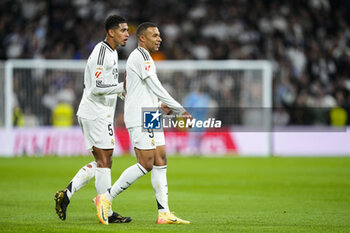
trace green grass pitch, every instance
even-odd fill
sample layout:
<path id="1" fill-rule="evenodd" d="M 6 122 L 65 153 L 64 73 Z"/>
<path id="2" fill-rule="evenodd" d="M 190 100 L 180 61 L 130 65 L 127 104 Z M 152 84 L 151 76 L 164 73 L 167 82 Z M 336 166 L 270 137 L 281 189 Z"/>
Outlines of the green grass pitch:
<path id="1" fill-rule="evenodd" d="M 304 232 L 350 232 L 350 157 L 328 158 L 255 158 L 229 157 L 217 158 L 195 157 L 168 157 L 169 207 L 180 217 L 191 221 L 191 225 L 155 225 L 157 213 L 156 204 L 149 174 L 139 180 L 113 201 L 113 209 L 124 215 L 131 216 L 133 221 L 127 224 L 112 224 L 105 226 L 98 223 L 92 199 L 95 195 L 94 180 L 74 195 L 68 208 L 66 221 L 62 221 L 56 216 L 53 197 L 56 191 L 65 187 L 80 167 L 91 161 L 92 157 L 21 157 L 17 158 L 0 158 L 0 232 L 163 232 Z M 136 162 L 135 158 L 131 156 L 115 157 L 112 170 L 112 183 L 116 180 L 124 169 Z"/>

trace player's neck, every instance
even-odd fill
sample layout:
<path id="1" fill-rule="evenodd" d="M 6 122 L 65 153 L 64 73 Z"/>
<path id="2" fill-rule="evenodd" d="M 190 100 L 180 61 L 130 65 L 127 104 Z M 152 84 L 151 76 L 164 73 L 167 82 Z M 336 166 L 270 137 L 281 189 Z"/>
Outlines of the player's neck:
<path id="1" fill-rule="evenodd" d="M 116 49 L 118 46 L 118 44 L 114 42 L 111 38 L 107 37 L 106 37 L 104 41 L 106 43 L 114 50 L 116 50 Z"/>
<path id="2" fill-rule="evenodd" d="M 152 52 L 142 43 L 138 43 L 138 47 L 141 47 L 148 51 L 150 55 Z"/>

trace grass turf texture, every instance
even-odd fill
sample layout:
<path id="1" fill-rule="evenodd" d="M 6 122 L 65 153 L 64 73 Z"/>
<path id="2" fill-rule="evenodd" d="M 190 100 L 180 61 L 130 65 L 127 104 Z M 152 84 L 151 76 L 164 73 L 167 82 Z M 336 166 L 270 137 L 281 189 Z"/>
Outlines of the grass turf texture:
<path id="1" fill-rule="evenodd" d="M 131 216 L 134 220 L 128 224 L 112 224 L 105 226 L 98 223 L 92 199 L 95 195 L 94 180 L 74 195 L 68 208 L 66 221 L 59 220 L 54 209 L 54 193 L 66 186 L 77 171 L 85 164 L 91 161 L 91 157 L 41 157 L 33 158 L 24 157 L 20 158 L 0 158 L 0 232 L 167 232 L 318 232 L 350 232 L 350 158 L 241 158 L 169 157 L 168 163 L 169 204 L 179 217 L 191 221 L 191 225 L 155 225 L 157 213 L 155 200 L 149 174 L 139 180 L 113 201 L 114 209 L 123 215 Z M 114 158 L 112 173 L 112 183 L 116 180 L 124 169 L 135 163 L 135 157 Z"/>

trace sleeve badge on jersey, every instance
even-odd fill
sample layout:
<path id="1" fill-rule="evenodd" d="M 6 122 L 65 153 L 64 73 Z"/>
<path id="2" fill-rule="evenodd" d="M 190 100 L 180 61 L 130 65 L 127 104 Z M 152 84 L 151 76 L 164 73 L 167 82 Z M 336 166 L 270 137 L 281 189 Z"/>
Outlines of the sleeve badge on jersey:
<path id="1" fill-rule="evenodd" d="M 145 70 L 149 71 L 151 66 L 152 65 L 146 65 L 145 68 Z"/>
<path id="2" fill-rule="evenodd" d="M 101 71 L 97 71 L 95 74 L 95 77 L 98 79 L 102 72 Z"/>

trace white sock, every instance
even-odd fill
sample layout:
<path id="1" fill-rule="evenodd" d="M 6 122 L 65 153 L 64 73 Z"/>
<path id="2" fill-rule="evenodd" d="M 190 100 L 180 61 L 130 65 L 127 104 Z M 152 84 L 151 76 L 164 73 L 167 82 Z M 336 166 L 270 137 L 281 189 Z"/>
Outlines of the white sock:
<path id="1" fill-rule="evenodd" d="M 109 168 L 103 168 L 97 167 L 95 171 L 95 187 L 98 195 L 102 194 L 107 192 L 107 191 L 111 186 L 111 169 Z M 109 210 L 108 216 L 110 216 L 113 214 L 112 205 L 111 208 Z"/>
<path id="2" fill-rule="evenodd" d="M 72 195 L 88 183 L 92 177 L 93 178 L 95 175 L 95 170 L 97 166 L 97 163 L 94 161 L 90 163 L 81 168 L 78 172 L 73 178 L 69 185 L 67 187 L 67 195 L 69 199 L 73 196 Z"/>
<path id="3" fill-rule="evenodd" d="M 107 192 L 106 196 L 109 201 L 113 201 L 114 198 L 119 194 L 125 190 L 138 179 L 143 176 L 147 173 L 147 171 L 141 164 L 137 163 L 128 168 L 123 172 L 119 178 L 113 185 L 109 191 L 110 192 Z"/>
<path id="4" fill-rule="evenodd" d="M 107 190 L 107 189 L 111 187 L 111 169 L 109 168 L 103 168 L 97 167 L 95 171 L 95 187 L 98 195 L 105 193 Z"/>
<path id="5" fill-rule="evenodd" d="M 163 166 L 153 166 L 153 168 L 151 174 L 151 182 L 154 190 L 159 212 L 170 212 L 168 204 L 168 189 L 166 171 L 167 173 L 167 165 Z"/>

